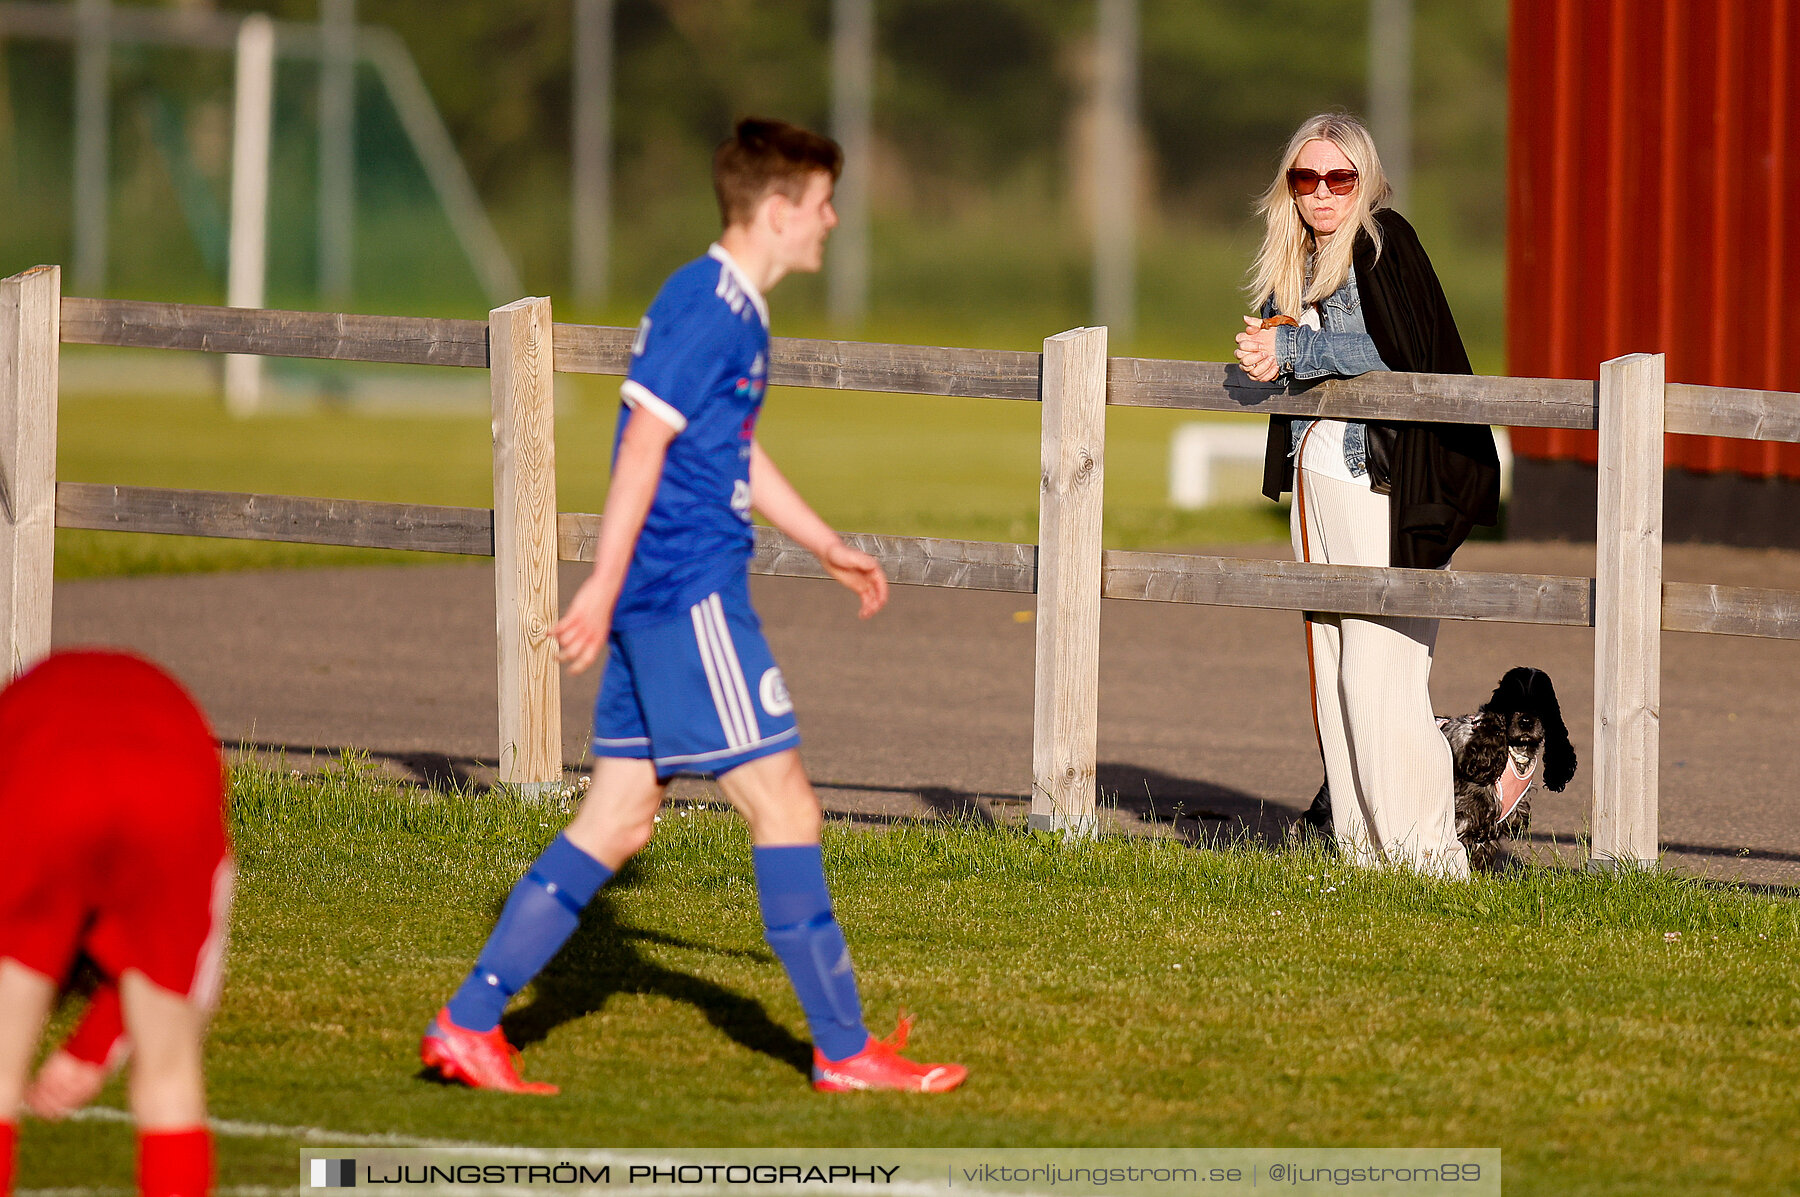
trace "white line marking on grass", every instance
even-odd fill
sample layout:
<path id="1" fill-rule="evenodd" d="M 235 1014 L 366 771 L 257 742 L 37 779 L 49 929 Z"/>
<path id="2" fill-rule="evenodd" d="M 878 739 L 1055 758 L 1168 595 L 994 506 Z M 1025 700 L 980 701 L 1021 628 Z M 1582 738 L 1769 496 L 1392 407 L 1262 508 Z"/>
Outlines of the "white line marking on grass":
<path id="1" fill-rule="evenodd" d="M 261 1138 L 281 1138 L 332 1145 L 405 1148 L 435 1148 L 490 1152 L 497 1154 L 554 1155 L 560 1150 L 566 1154 L 567 1149 L 522 1147 L 469 1141 L 421 1137 L 387 1133 L 376 1134 L 340 1132 L 318 1127 L 294 1126 L 211 1118 L 207 1124 L 215 1134 L 226 1137 Z M 93 1106 L 74 1112 L 69 1120 L 117 1123 L 129 1123 L 133 1120 L 127 1111 L 109 1107 Z M 626 1156 L 605 1156 L 609 1160 L 625 1161 Z"/>
<path id="2" fill-rule="evenodd" d="M 140 1190 L 136 1187 L 75 1187 L 24 1189 L 15 1190 L 15 1197 L 138 1197 Z M 238 1186 L 234 1187 L 218 1187 L 211 1190 L 214 1197 L 291 1197 L 295 1191 L 294 1186 Z"/>
<path id="3" fill-rule="evenodd" d="M 214 1134 L 224 1137 L 275 1138 L 326 1145 L 459 1150 L 530 1160 L 564 1161 L 578 1159 L 585 1163 L 670 1165 L 692 1162 L 636 1153 L 629 1154 L 588 1148 L 537 1148 L 402 1135 L 337 1132 L 318 1127 L 281 1125 L 214 1118 L 207 1121 Z M 16 1190 L 17 1197 L 135 1197 L 136 1188 L 71 1188 L 57 1189 Z M 133 1119 L 127 1111 L 105 1106 L 90 1106 L 72 1113 L 69 1120 L 129 1124 Z M 216 1189 L 214 1197 L 287 1197 L 294 1188 L 248 1187 Z M 904 1182 L 887 1186 L 884 1191 L 896 1197 L 941 1197 L 943 1190 L 936 1186 Z M 678 1186 L 686 1193 L 724 1192 L 717 1186 L 696 1184 Z M 533 1193 L 533 1189 L 504 1187 L 487 1190 L 496 1193 Z M 962 1190 L 971 1197 L 983 1197 L 988 1191 L 973 1187 Z M 1049 1197 L 1027 1191 L 1007 1193 L 1007 1197 Z M 776 1187 L 777 1192 L 805 1192 L 802 1188 Z M 570 1192 L 599 1192 L 608 1190 L 582 1189 Z"/>

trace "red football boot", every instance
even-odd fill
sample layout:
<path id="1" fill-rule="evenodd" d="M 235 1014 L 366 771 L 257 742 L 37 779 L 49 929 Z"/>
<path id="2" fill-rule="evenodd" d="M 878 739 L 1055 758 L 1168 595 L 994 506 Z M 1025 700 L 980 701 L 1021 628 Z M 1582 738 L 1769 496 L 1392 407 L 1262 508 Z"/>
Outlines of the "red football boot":
<path id="1" fill-rule="evenodd" d="M 554 1084 L 522 1081 L 512 1061 L 518 1054 L 498 1026 L 486 1032 L 477 1032 L 455 1025 L 444 1008 L 439 1011 L 422 1038 L 419 1052 L 422 1062 L 448 1080 L 459 1082 L 473 1088 L 517 1093 L 551 1095 L 560 1092 Z"/>
<path id="2" fill-rule="evenodd" d="M 812 1076 L 813 1089 L 824 1092 L 844 1092 L 860 1090 L 897 1090 L 935 1093 L 953 1090 L 967 1078 L 967 1067 L 954 1063 L 922 1064 L 901 1057 L 898 1053 L 905 1046 L 913 1020 L 902 1011 L 893 1034 L 885 1040 L 871 1037 L 862 1051 L 843 1060 L 829 1061 L 815 1048 Z"/>

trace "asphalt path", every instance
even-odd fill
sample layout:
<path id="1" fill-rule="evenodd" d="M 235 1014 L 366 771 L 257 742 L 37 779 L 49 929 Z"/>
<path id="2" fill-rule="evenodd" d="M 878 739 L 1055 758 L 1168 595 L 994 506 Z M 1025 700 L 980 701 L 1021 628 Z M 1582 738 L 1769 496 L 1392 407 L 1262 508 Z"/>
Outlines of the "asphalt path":
<path id="1" fill-rule="evenodd" d="M 487 566 L 430 565 L 87 580 L 58 583 L 54 595 L 56 643 L 125 645 L 168 664 L 197 693 L 223 741 L 303 769 L 326 767 L 343 748 L 365 749 L 383 767 L 428 786 L 490 783 L 498 739 L 492 571 Z M 1031 760 L 1033 637 L 1030 596 L 898 586 L 888 609 L 867 623 L 856 620 L 853 598 L 829 582 L 757 577 L 752 591 L 798 707 L 806 762 L 829 811 L 865 822 L 955 814 L 1015 822 L 1026 808 Z M 1102 611 L 1099 778 L 1109 826 L 1198 839 L 1244 836 L 1275 843 L 1317 789 L 1321 773 L 1306 701 L 1306 668 L 1298 614 L 1109 600 Z M 1800 799 L 1791 780 L 1800 757 L 1800 642 L 1668 633 L 1663 636 L 1661 830 L 1667 868 L 1735 882 L 1800 886 Z M 1532 850 L 1576 862 L 1589 816 L 1593 715 L 1592 630 L 1445 620 L 1439 637 L 1432 686 L 1436 709 L 1447 714 L 1475 709 L 1509 667 L 1530 664 L 1551 672 L 1583 766 L 1565 793 L 1536 795 Z M 1667 579 L 1800 589 L 1800 553 L 1676 545 L 1666 551 Z M 1593 576 L 1592 545 L 1474 543 L 1458 553 L 1457 568 Z M 597 678 L 593 672 L 563 681 L 563 747 L 571 778 L 582 765 Z M 1286 556 L 1281 545 L 1203 549 L 1237 555 Z M 708 782 L 686 781 L 671 792 L 678 800 L 710 793 Z M 565 601 L 588 567 L 564 565 Z"/>

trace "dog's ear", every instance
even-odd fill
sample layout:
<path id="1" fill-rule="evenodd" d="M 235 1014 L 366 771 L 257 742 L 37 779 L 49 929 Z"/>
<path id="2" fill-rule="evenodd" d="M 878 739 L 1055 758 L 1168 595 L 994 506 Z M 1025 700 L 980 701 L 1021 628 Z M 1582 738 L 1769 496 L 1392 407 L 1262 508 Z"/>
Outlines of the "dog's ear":
<path id="1" fill-rule="evenodd" d="M 1515 667 L 1505 674 L 1482 710 L 1506 713 L 1534 708 L 1532 693 L 1533 677 L 1543 677 L 1547 684 L 1548 678 L 1542 671 L 1527 667 Z M 1552 690 L 1551 703 L 1555 702 Z"/>
<path id="2" fill-rule="evenodd" d="M 1503 715 L 1484 712 L 1472 722 L 1470 737 L 1455 754 L 1455 773 L 1474 783 L 1484 786 L 1491 786 L 1498 780 L 1508 758 L 1507 719 Z"/>
<path id="3" fill-rule="evenodd" d="M 1561 792 L 1576 773 L 1578 762 L 1577 755 L 1570 741 L 1551 679 L 1547 673 L 1534 669 L 1529 671 L 1517 670 L 1512 673 L 1527 672 L 1531 675 L 1524 683 L 1530 707 L 1536 711 L 1544 727 L 1545 736 L 1544 783 L 1549 790 Z"/>

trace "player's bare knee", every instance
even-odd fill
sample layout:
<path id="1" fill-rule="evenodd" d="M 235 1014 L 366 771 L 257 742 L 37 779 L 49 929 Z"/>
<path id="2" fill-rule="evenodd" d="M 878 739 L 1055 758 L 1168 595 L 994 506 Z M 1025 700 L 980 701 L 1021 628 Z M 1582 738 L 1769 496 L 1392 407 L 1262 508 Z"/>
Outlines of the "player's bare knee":
<path id="1" fill-rule="evenodd" d="M 754 841 L 759 844 L 797 844 L 818 842 L 822 831 L 823 817 L 821 807 L 809 786 L 805 790 L 758 794 L 754 803 L 738 805 L 751 828 Z"/>
<path id="2" fill-rule="evenodd" d="M 596 763 L 588 793 L 564 832 L 574 846 L 615 869 L 648 842 L 666 788 L 648 761 L 603 758 Z"/>
<path id="3" fill-rule="evenodd" d="M 781 822 L 793 839 L 784 839 L 791 844 L 817 844 L 820 835 L 824 834 L 824 814 L 816 800 L 781 811 Z"/>
<path id="4" fill-rule="evenodd" d="M 750 824 L 753 837 L 758 844 L 817 842 L 822 825 L 822 815 L 817 798 L 807 779 L 797 753 L 790 750 L 751 761 L 721 776 L 718 782 L 726 797 Z"/>
<path id="5" fill-rule="evenodd" d="M 135 969 L 125 972 L 120 986 L 125 1026 L 132 1042 L 129 1091 L 133 1115 L 141 1129 L 170 1129 L 192 1126 L 204 1121 L 203 1040 L 208 1012 L 187 998 L 157 985 Z"/>
<path id="6" fill-rule="evenodd" d="M 653 814 L 620 826 L 615 832 L 614 843 L 617 850 L 626 858 L 635 854 L 649 843 L 654 830 L 655 819 Z"/>
<path id="7" fill-rule="evenodd" d="M 654 805 L 646 812 L 613 807 L 585 807 L 565 829 L 564 836 L 578 849 L 616 871 L 627 860 L 647 844 L 654 825 Z"/>
<path id="8" fill-rule="evenodd" d="M 42 1027 L 55 999 L 57 986 L 51 979 L 9 958 L 0 958 L 0 1104 L 0 1110 L 16 1109 L 25 1087 L 29 1067 Z"/>

